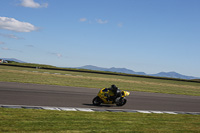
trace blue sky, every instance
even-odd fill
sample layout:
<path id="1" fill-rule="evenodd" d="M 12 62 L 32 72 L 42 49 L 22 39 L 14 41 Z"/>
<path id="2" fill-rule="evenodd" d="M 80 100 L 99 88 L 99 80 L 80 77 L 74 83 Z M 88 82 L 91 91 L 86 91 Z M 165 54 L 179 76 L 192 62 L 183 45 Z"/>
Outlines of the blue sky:
<path id="1" fill-rule="evenodd" d="M 127 68 L 137 72 L 141 71 L 151 75 L 162 71 L 167 72 L 174 71 L 186 75 L 200 77 L 200 63 L 199 59 L 200 55 L 200 0 L 0 0 L 0 57 L 5 58 L 16 58 L 26 62 L 46 64 L 63 67 L 78 67 L 86 65 L 92 65 L 109 68 L 112 67 Z"/>

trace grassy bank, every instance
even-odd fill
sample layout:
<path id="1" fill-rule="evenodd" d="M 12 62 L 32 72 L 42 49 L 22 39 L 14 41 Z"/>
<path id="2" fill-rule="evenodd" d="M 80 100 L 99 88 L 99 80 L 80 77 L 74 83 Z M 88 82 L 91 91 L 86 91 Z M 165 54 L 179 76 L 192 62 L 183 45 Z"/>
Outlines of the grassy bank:
<path id="1" fill-rule="evenodd" d="M 200 132 L 200 115 L 185 115 L 155 114 L 130 113 L 120 112 L 116 113 L 110 112 L 79 112 L 57 111 L 44 110 L 22 109 L 10 109 L 0 108 L 0 132 L 60 132 L 149 132 L 194 132 Z"/>
<path id="2" fill-rule="evenodd" d="M 108 87 L 112 84 L 116 84 L 120 88 L 126 90 L 135 91 L 154 92 L 159 93 L 178 94 L 198 96 L 200 96 L 200 83 L 191 82 L 177 81 L 168 80 L 154 79 L 145 78 L 137 77 L 131 77 L 112 75 L 96 74 L 92 73 L 74 72 L 64 71 L 52 70 L 48 70 L 29 68 L 23 68 L 7 66 L 0 66 L 0 81 L 9 82 L 33 83 L 38 84 L 48 84 L 52 85 L 71 86 L 78 87 L 99 88 Z"/>

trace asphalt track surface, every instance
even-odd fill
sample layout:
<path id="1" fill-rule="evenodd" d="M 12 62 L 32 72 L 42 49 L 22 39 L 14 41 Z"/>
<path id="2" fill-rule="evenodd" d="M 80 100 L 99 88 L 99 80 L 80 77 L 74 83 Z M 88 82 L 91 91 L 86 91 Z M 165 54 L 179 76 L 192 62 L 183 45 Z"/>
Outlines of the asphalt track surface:
<path id="1" fill-rule="evenodd" d="M 48 85 L 29 84 L 23 83 L 16 83 L 0 82 L 0 104 L 5 105 L 18 105 L 41 106 L 46 106 L 65 107 L 88 108 L 111 109 L 119 109 L 142 110 L 166 111 L 172 111 L 195 112 L 200 112 L 200 97 L 198 96 L 173 95 L 171 94 L 150 93 L 144 92 L 136 92 L 132 91 L 130 96 L 127 97 L 127 104 L 121 107 L 118 107 L 114 105 L 110 105 L 92 106 L 92 100 L 97 94 L 100 89 L 91 88 L 71 87 Z"/>

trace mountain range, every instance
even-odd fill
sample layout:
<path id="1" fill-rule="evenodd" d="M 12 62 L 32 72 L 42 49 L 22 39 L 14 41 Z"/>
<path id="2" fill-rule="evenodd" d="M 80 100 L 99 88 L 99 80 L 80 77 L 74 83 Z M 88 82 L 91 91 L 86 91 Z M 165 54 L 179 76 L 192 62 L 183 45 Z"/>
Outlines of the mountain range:
<path id="1" fill-rule="evenodd" d="M 20 63 L 26 63 L 26 62 L 19 60 L 15 58 L 0 58 L 0 59 L 8 61 L 12 61 Z"/>
<path id="2" fill-rule="evenodd" d="M 114 68 L 116 67 L 107 68 L 99 67 L 91 65 L 84 65 L 86 66 L 78 67 L 76 68 L 81 69 L 86 69 L 90 70 L 105 71 L 115 72 L 124 73 L 131 74 L 142 75 L 146 75 L 160 77 L 178 78 L 179 79 L 200 79 L 199 77 L 188 76 L 180 74 L 176 72 L 162 72 L 155 74 L 147 74 L 143 72 L 136 72 L 132 70 L 125 68 Z M 21 63 L 26 63 L 26 62 L 13 58 L 0 58 L 1 59 L 9 61 L 13 61 Z"/>
<path id="3" fill-rule="evenodd" d="M 136 72 L 132 70 L 124 68 L 116 68 L 114 67 L 110 68 L 106 68 L 89 65 L 85 65 L 87 66 L 77 67 L 80 69 L 87 69 L 91 70 L 106 71 L 117 72 L 122 73 L 133 74 L 142 75 L 146 75 L 160 77 L 178 78 L 179 79 L 199 79 L 198 77 L 188 76 L 180 74 L 176 72 L 162 72 L 155 74 L 147 74 L 143 72 Z"/>

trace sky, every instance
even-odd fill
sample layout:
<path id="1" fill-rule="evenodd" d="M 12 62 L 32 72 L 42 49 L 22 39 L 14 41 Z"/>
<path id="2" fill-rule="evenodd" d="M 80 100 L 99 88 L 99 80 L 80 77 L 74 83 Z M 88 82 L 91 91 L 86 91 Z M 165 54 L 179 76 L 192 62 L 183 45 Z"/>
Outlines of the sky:
<path id="1" fill-rule="evenodd" d="M 169 72 L 173 71 L 184 75 L 191 76 L 200 77 L 200 63 L 199 59 L 200 55 L 200 0 L 0 0 L 0 58 L 15 58 L 30 63 L 35 63 L 46 64 L 61 67 L 78 67 L 86 65 L 91 65 L 108 68 L 113 67 L 130 69 L 137 72 L 144 72 L 148 74 L 155 74 L 161 72 Z"/>

